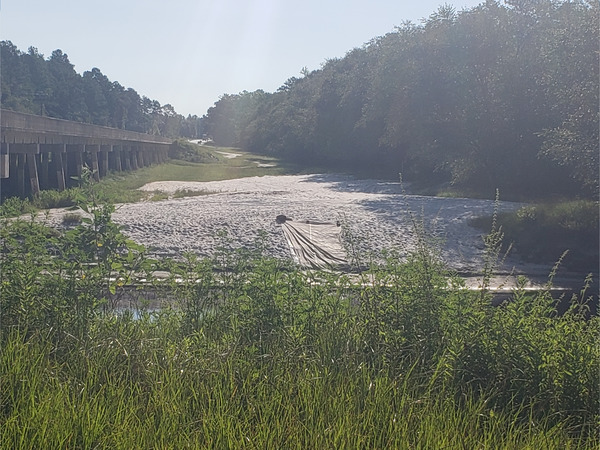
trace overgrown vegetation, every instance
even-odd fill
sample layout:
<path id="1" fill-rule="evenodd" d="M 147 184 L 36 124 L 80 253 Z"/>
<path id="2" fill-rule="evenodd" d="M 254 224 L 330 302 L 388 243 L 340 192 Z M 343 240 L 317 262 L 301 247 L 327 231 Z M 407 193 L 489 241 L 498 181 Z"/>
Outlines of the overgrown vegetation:
<path id="1" fill-rule="evenodd" d="M 202 163 L 214 161 L 216 158 L 210 149 L 183 139 L 178 139 L 170 145 L 169 156 L 172 159 L 180 160 L 197 163 Z"/>
<path id="2" fill-rule="evenodd" d="M 497 219 L 502 226 L 507 241 L 513 243 L 514 250 L 526 261 L 550 263 L 557 260 L 566 250 L 568 254 L 561 263 L 568 269 L 579 272 L 590 272 L 597 275 L 600 271 L 599 266 L 599 208 L 598 203 L 593 201 L 578 200 L 554 203 L 526 205 L 514 213 L 501 213 Z M 491 218 L 479 218 L 471 223 L 483 230 L 489 229 Z"/>
<path id="3" fill-rule="evenodd" d="M 48 209 L 72 206 L 76 204 L 77 198 L 82 195 L 80 188 L 70 188 L 63 191 L 48 190 L 42 191 L 32 199 L 21 199 L 17 197 L 10 197 L 3 200 L 0 206 L 0 217 L 14 217 L 25 214 L 32 213 L 40 209 Z"/>
<path id="4" fill-rule="evenodd" d="M 4 448 L 76 447 L 87 448 L 288 448 L 595 448 L 599 443 L 596 431 L 599 421 L 599 318 L 588 316 L 586 302 L 594 299 L 586 291 L 573 298 L 571 309 L 558 317 L 549 290 L 533 295 L 518 287 L 511 302 L 493 309 L 486 289 L 476 293 L 464 289 L 461 280 L 448 273 L 424 237 L 405 263 L 394 256 L 356 277 L 334 273 L 301 271 L 284 261 L 261 257 L 259 244 L 253 253 L 222 251 L 209 261 L 189 254 L 179 261 L 156 261 L 146 258 L 143 248 L 128 240 L 111 220 L 112 206 L 92 201 L 80 205 L 92 216 L 62 235 L 33 221 L 5 221 L 1 226 L 0 359 L 0 446 Z M 156 267 L 169 268 L 170 277 L 158 279 L 152 273 Z M 495 230 L 488 244 L 493 259 L 498 236 Z M 134 310 L 119 309 L 128 303 Z"/>

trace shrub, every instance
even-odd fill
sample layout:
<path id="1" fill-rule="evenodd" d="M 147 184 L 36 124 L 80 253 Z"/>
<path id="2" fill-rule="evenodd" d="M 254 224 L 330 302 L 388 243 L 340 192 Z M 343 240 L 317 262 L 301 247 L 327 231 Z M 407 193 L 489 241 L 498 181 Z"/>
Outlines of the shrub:
<path id="1" fill-rule="evenodd" d="M 32 212 L 36 209 L 31 204 L 28 199 L 21 199 L 18 197 L 10 197 L 5 199 L 0 206 L 0 217 L 15 217 Z"/>
<path id="2" fill-rule="evenodd" d="M 524 259 L 532 262 L 554 264 L 567 249 L 569 253 L 562 263 L 569 270 L 599 274 L 599 208 L 597 202 L 581 200 L 551 204 L 527 205 L 512 213 L 502 213 L 498 215 L 497 221 L 502 227 L 506 241 L 513 242 L 514 251 Z M 491 218 L 480 218 L 471 223 L 476 226 L 483 229 L 489 229 Z"/>
<path id="3" fill-rule="evenodd" d="M 217 160 L 213 155 L 202 147 L 186 140 L 179 139 L 171 144 L 169 151 L 169 158 L 197 163 L 204 163 Z"/>
<path id="4" fill-rule="evenodd" d="M 43 209 L 48 209 L 73 206 L 77 203 L 77 196 L 80 195 L 80 188 L 71 188 L 62 191 L 50 190 L 42 190 L 33 200 L 33 205 L 38 208 Z"/>
<path id="5" fill-rule="evenodd" d="M 82 215 L 79 213 L 67 213 L 63 215 L 62 221 L 63 225 L 64 225 L 68 226 L 81 224 L 82 220 Z"/>

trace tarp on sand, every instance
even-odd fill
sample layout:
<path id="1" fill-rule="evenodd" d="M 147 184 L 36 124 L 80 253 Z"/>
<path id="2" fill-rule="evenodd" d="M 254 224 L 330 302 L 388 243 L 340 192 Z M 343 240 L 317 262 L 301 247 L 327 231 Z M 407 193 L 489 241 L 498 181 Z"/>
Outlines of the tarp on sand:
<path id="1" fill-rule="evenodd" d="M 341 239 L 341 227 L 336 223 L 309 221 L 295 221 L 285 218 L 285 216 L 278 216 L 277 222 L 281 224 L 286 240 L 290 248 L 295 262 L 302 266 L 317 269 L 345 269 L 349 266 L 344 248 Z"/>

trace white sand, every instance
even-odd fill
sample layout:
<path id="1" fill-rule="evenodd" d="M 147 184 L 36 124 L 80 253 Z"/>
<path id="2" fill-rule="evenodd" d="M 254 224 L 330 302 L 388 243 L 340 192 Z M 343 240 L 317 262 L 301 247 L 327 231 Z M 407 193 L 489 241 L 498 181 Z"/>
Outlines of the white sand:
<path id="1" fill-rule="evenodd" d="M 255 248 L 263 232 L 266 254 L 278 257 L 290 258 L 282 231 L 275 221 L 276 215 L 283 214 L 295 220 L 340 221 L 346 224 L 355 243 L 356 254 L 366 263 L 372 254 L 378 256 L 384 249 L 396 251 L 403 256 L 415 246 L 415 222 L 424 223 L 426 230 L 441 242 L 443 259 L 454 269 L 467 272 L 479 272 L 483 264 L 483 247 L 482 232 L 467 225 L 469 218 L 493 214 L 494 202 L 487 200 L 441 198 L 405 194 L 399 183 L 370 180 L 357 180 L 348 176 L 328 175 L 266 176 L 214 182 L 156 182 L 145 185 L 142 190 L 173 193 L 177 190 L 205 191 L 212 194 L 188 198 L 120 205 L 113 216 L 114 220 L 124 226 L 124 232 L 136 241 L 147 246 L 154 256 L 180 257 L 186 251 L 202 256 L 212 255 L 219 246 Z M 523 264 L 517 259 L 510 258 L 502 269 L 509 272 L 515 266 L 518 272 L 547 274 L 550 268 Z M 514 210 L 519 204 L 500 202 L 500 210 Z"/>

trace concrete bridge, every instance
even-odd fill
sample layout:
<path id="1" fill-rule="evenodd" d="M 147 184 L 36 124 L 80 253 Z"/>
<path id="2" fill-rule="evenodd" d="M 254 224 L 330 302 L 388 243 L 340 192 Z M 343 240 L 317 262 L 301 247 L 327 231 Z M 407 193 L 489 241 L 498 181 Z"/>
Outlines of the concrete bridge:
<path id="1" fill-rule="evenodd" d="M 7 110 L 0 110 L 1 131 L 0 136 L 0 178 L 3 196 L 18 196 L 37 195 L 41 189 L 51 189 L 62 190 L 78 183 L 72 178 L 81 176 L 84 165 L 92 169 L 93 177 L 98 180 L 110 171 L 127 171 L 150 165 L 164 163 L 168 158 L 168 152 L 172 139 L 129 131 L 15 112 Z"/>

